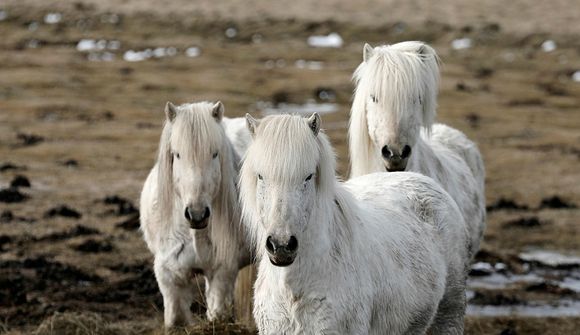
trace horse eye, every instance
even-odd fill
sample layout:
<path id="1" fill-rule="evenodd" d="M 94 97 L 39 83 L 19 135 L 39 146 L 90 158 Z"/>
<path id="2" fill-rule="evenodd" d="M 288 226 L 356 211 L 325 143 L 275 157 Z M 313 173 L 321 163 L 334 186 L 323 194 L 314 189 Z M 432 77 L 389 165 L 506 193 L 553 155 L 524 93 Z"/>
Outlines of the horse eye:
<path id="1" fill-rule="evenodd" d="M 372 95 L 370 96 L 373 103 L 377 103 L 378 101 L 378 99 L 374 96 L 376 95 Z"/>
<path id="2" fill-rule="evenodd" d="M 174 156 L 178 159 L 180 159 L 180 157 L 179 153 L 174 153 Z"/>
<path id="3" fill-rule="evenodd" d="M 314 174 L 310 174 L 305 180 L 306 181 L 308 181 L 312 179 L 313 175 Z"/>
<path id="4" fill-rule="evenodd" d="M 214 159 L 218 156 L 218 152 L 217 151 L 213 154 L 212 158 Z"/>
<path id="5" fill-rule="evenodd" d="M 263 180 L 263 178 L 261 174 L 258 174 L 258 178 L 259 180 Z"/>

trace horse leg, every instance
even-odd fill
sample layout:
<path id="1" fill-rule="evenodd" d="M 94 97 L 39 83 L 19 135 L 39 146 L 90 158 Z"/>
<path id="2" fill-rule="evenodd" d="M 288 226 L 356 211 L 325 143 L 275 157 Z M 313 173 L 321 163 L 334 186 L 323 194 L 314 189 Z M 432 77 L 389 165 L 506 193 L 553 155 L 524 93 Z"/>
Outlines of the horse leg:
<path id="1" fill-rule="evenodd" d="M 189 280 L 191 278 L 180 278 L 174 273 L 170 271 L 160 262 L 155 261 L 154 269 L 158 285 L 163 297 L 164 311 L 164 322 L 166 327 L 171 327 L 188 325 L 193 323 L 193 319 L 190 310 L 191 303 L 193 302 L 193 286 Z"/>
<path id="2" fill-rule="evenodd" d="M 435 335 L 442 334 L 459 335 L 464 333 L 464 320 L 466 304 L 465 287 L 465 280 L 464 278 L 455 282 L 451 282 L 447 289 L 445 294 L 439 305 L 435 319 L 431 327 L 431 334 Z"/>
<path id="3" fill-rule="evenodd" d="M 238 272 L 237 268 L 228 269 L 221 267 L 210 273 L 206 273 L 206 286 L 207 316 L 210 321 L 221 319 L 224 320 L 232 320 L 233 318 L 234 307 L 233 302 L 235 283 L 236 277 Z"/>

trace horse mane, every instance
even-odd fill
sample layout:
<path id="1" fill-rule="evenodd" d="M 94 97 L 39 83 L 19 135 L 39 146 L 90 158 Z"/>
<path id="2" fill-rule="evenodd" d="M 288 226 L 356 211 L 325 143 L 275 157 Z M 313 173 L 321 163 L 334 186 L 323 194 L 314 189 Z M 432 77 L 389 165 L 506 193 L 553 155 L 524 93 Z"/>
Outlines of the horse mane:
<path id="1" fill-rule="evenodd" d="M 296 115 L 275 115 L 263 118 L 257 127 L 253 142 L 246 153 L 240 173 L 240 188 L 247 196 L 242 197 L 242 219 L 249 226 L 247 230 L 252 248 L 258 252 L 262 250 L 258 245 L 265 237 L 261 235 L 260 222 L 257 216 L 256 191 L 257 179 L 254 166 L 257 159 L 270 163 L 268 167 L 269 174 L 275 176 L 284 183 L 304 177 L 293 174 L 297 171 L 307 171 L 301 166 L 311 166 L 312 160 L 317 160 L 317 195 L 319 210 L 327 210 L 339 226 L 344 226 L 355 217 L 355 201 L 339 182 L 336 177 L 336 157 L 329 140 L 321 129 L 316 136 L 308 126 L 305 119 Z M 343 233 L 346 241 L 350 234 Z M 280 150 L 284 150 L 285 154 L 280 156 Z"/>
<path id="2" fill-rule="evenodd" d="M 178 112 L 173 122 L 165 121 L 160 141 L 158 157 L 158 176 L 157 180 L 159 208 L 162 218 L 173 218 L 175 206 L 175 197 L 173 177 L 173 156 L 171 152 L 171 141 L 184 141 L 189 145 L 183 146 L 195 150 L 198 155 L 192 155 L 198 158 L 200 151 L 209 156 L 209 151 L 213 148 L 219 148 L 220 153 L 221 179 L 217 196 L 212 203 L 212 214 L 208 227 L 215 254 L 219 259 L 229 259 L 237 257 L 239 249 L 231 245 L 233 240 L 238 245 L 243 245 L 243 235 L 241 231 L 237 186 L 236 182 L 239 159 L 226 135 L 222 124 L 212 116 L 212 110 L 213 104 L 209 102 L 201 102 L 178 106 Z M 174 224 L 172 220 L 168 224 Z"/>
<path id="3" fill-rule="evenodd" d="M 375 95 L 379 102 L 394 113 L 406 113 L 413 108 L 413 104 L 418 102 L 422 105 L 421 122 L 422 126 L 429 135 L 436 116 L 438 83 L 439 83 L 439 59 L 434 49 L 422 42 L 410 41 L 374 48 L 370 57 L 359 65 L 352 76 L 356 86 L 352 107 L 349 128 L 349 144 L 351 159 L 351 175 L 356 176 L 375 171 L 376 167 L 368 165 L 377 163 L 375 149 L 370 140 L 366 113 L 368 100 L 371 95 Z"/>

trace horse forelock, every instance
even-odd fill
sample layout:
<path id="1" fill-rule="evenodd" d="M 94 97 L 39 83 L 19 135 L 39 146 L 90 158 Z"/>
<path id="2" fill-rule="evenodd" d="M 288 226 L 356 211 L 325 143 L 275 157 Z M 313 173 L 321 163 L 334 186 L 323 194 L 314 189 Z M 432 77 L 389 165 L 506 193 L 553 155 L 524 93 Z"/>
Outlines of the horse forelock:
<path id="1" fill-rule="evenodd" d="M 178 113 L 172 125 L 171 143 L 172 147 L 180 148 L 186 150 L 186 152 L 181 152 L 180 156 L 190 156 L 196 163 L 204 159 L 208 159 L 212 155 L 214 151 L 221 149 L 224 141 L 227 141 L 222 126 L 211 116 L 213 104 L 205 102 L 200 103 L 182 105 L 178 107 Z"/>

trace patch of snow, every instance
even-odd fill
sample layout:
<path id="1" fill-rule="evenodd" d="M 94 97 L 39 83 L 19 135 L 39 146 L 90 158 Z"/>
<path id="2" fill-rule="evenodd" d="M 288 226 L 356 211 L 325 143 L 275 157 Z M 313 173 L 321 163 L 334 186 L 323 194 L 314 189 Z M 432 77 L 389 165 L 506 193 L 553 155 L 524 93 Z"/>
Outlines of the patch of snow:
<path id="1" fill-rule="evenodd" d="M 557 46 L 554 40 L 547 40 L 542 43 L 541 47 L 544 52 L 548 53 L 553 51 L 556 50 Z"/>
<path id="2" fill-rule="evenodd" d="M 199 47 L 193 46 L 194 47 L 190 47 L 185 50 L 185 53 L 187 57 L 194 58 L 200 56 L 201 52 L 201 50 Z"/>
<path id="3" fill-rule="evenodd" d="M 337 33 L 333 32 L 328 35 L 318 35 L 310 36 L 307 41 L 308 45 L 312 47 L 329 48 L 340 48 L 343 44 L 343 40 L 341 36 Z"/>
<path id="4" fill-rule="evenodd" d="M 451 42 L 451 47 L 455 50 L 461 50 L 468 49 L 472 47 L 472 40 L 469 38 L 459 38 L 461 39 L 456 39 Z"/>
<path id="5" fill-rule="evenodd" d="M 47 24 L 55 24 L 59 23 L 62 19 L 62 15 L 61 13 L 53 12 L 55 13 L 50 13 L 46 14 L 44 18 L 44 22 Z"/>

